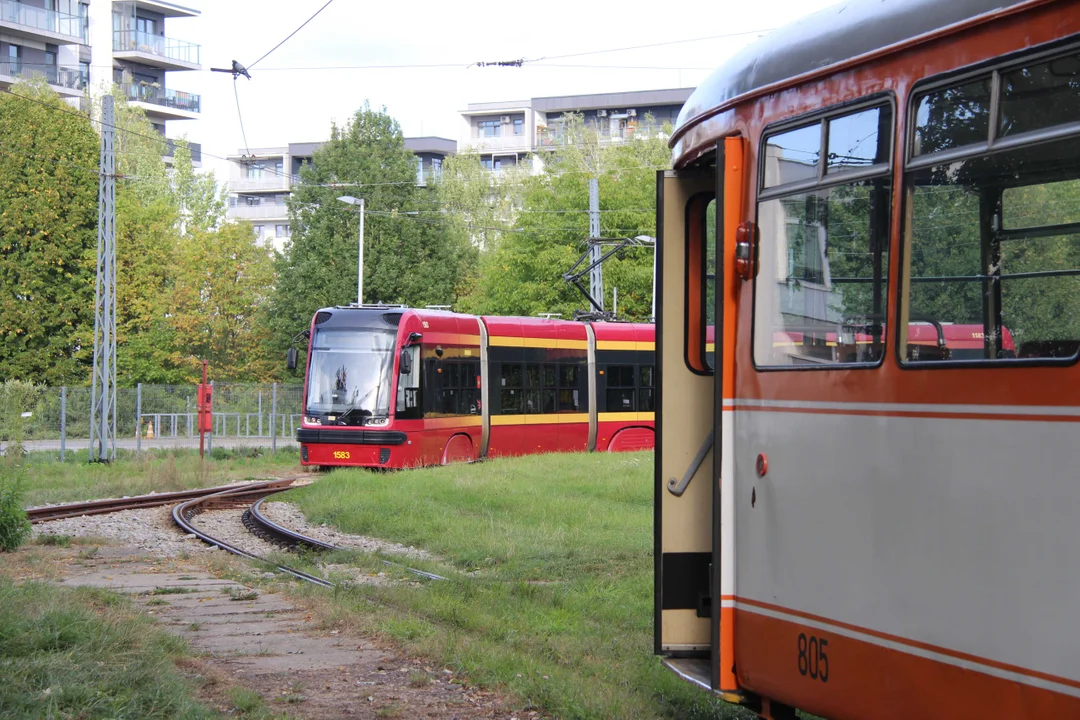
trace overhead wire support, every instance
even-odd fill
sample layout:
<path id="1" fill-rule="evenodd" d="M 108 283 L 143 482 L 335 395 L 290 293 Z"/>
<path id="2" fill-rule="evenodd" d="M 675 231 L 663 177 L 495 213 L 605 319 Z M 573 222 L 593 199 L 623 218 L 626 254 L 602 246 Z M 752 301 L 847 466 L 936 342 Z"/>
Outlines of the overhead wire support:
<path id="1" fill-rule="evenodd" d="M 116 460 L 116 286 L 115 209 L 114 101 L 110 94 L 102 97 L 102 123 L 100 163 L 97 270 L 95 291 L 94 346 L 91 400 L 89 456 L 91 461 L 106 462 Z"/>

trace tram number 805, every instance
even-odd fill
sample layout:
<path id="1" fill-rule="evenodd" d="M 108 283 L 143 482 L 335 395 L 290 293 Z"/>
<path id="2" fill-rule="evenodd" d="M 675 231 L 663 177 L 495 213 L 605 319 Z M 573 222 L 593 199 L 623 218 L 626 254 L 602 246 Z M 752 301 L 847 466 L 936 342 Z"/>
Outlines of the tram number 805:
<path id="1" fill-rule="evenodd" d="M 334 451 L 333 454 L 334 459 L 350 459 L 350 451 Z"/>
<path id="2" fill-rule="evenodd" d="M 801 675 L 823 682 L 828 682 L 829 672 L 828 660 L 826 650 L 829 640 L 800 633 L 798 637 L 798 669 Z"/>

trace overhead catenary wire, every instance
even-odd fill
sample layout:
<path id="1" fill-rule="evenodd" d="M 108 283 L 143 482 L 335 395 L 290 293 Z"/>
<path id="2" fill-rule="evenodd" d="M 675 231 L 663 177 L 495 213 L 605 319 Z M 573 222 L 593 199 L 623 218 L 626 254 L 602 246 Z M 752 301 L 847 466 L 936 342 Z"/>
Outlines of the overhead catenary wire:
<path id="1" fill-rule="evenodd" d="M 334 0 L 327 0 L 327 2 L 323 5 L 311 16 L 285 38 L 254 62 L 247 66 L 248 71 L 280 47 L 295 35 L 331 4 Z"/>

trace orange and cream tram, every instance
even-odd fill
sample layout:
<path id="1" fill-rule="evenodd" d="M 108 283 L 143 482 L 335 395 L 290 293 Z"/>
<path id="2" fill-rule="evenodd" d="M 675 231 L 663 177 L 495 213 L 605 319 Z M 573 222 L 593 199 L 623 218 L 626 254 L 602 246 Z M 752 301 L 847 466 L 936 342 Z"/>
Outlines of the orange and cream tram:
<path id="1" fill-rule="evenodd" d="M 674 169 L 658 177 L 659 288 L 657 348 L 655 652 L 684 677 L 773 719 L 793 717 L 795 708 L 836 720 L 878 718 L 1080 718 L 1080 296 L 1080 3 L 1075 0 L 851 0 L 772 32 L 722 65 L 688 100 L 672 139 Z"/>

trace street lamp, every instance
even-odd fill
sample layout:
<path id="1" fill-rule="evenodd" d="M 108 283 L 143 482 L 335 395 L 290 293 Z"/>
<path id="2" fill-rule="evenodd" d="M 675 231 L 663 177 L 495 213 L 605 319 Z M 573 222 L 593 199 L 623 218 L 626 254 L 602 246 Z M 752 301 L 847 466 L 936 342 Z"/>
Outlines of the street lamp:
<path id="1" fill-rule="evenodd" d="M 364 199 L 350 196 L 339 196 L 338 200 L 349 205 L 358 206 L 359 210 L 359 229 L 358 252 L 358 279 L 357 304 L 362 306 L 363 288 L 364 224 Z"/>

